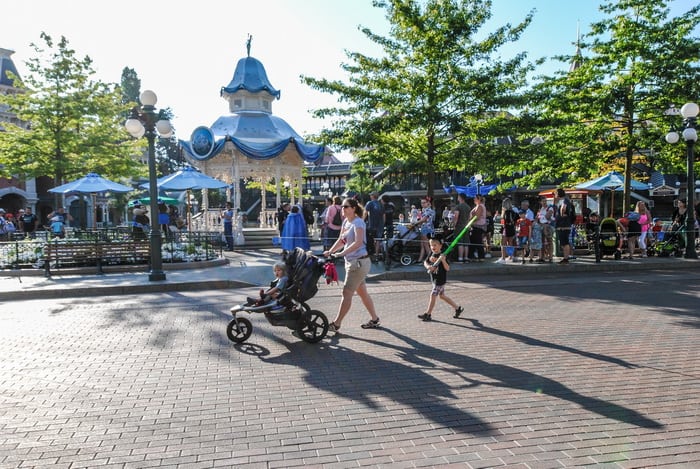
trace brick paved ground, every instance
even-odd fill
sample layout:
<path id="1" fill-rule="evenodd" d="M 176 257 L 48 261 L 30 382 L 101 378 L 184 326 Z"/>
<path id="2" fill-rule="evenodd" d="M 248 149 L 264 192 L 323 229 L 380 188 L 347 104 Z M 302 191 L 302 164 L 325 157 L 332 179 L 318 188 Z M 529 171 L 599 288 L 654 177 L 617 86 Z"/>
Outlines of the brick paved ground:
<path id="1" fill-rule="evenodd" d="M 7 303 L 0 314 L 0 467 L 129 467 L 405 467 L 511 467 L 534 468 L 579 467 L 700 467 L 700 275 L 693 273 L 648 272 L 525 279 L 509 277 L 451 280 L 447 293 L 467 307 L 463 319 L 453 319 L 447 305 L 439 304 L 433 323 L 422 323 L 414 316 L 424 311 L 429 285 L 426 281 L 386 281 L 370 285 L 384 328 L 363 331 L 358 324 L 368 318 L 357 301 L 340 333 L 312 346 L 293 337 L 288 329 L 270 326 L 262 316 L 253 316 L 254 332 L 248 343 L 235 347 L 225 336 L 229 305 L 249 292 L 196 292 Z M 338 303 L 338 289 L 324 285 L 310 304 L 332 317 Z"/>

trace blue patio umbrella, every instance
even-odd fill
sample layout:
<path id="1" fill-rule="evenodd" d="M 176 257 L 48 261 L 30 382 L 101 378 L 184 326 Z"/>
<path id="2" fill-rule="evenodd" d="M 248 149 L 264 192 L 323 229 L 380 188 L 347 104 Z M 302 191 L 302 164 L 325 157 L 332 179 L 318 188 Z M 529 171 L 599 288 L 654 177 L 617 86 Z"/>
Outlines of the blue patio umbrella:
<path id="1" fill-rule="evenodd" d="M 82 178 L 75 181 L 64 184 L 48 190 L 48 192 L 65 194 L 72 193 L 93 194 L 107 192 L 114 192 L 123 193 L 132 191 L 134 188 L 117 183 L 100 176 L 99 174 L 91 172 Z"/>
<path id="2" fill-rule="evenodd" d="M 82 178 L 53 188 L 47 192 L 65 194 L 72 193 L 87 194 L 91 194 L 93 199 L 92 203 L 93 215 L 93 228 L 96 228 L 96 208 L 95 197 L 97 193 L 113 192 L 124 193 L 132 191 L 132 187 L 120 184 L 107 179 L 92 171 Z"/>
<path id="3" fill-rule="evenodd" d="M 188 229 L 191 229 L 190 224 L 189 191 L 195 189 L 216 189 L 225 188 L 229 186 L 228 184 L 219 180 L 201 173 L 192 167 L 188 166 L 172 174 L 161 177 L 157 181 L 157 188 L 165 190 L 184 190 L 188 191 L 186 200 L 187 204 L 187 221 Z M 141 187 L 148 188 L 149 184 L 142 184 Z"/>
<path id="4" fill-rule="evenodd" d="M 610 217 L 614 217 L 614 192 L 624 190 L 624 175 L 614 171 L 607 173 L 607 174 L 586 182 L 577 185 L 576 188 L 581 189 L 605 191 L 607 190 L 611 191 L 611 210 Z M 638 191 L 648 189 L 647 184 L 631 179 L 630 184 L 631 189 Z"/>
<path id="5" fill-rule="evenodd" d="M 624 187 L 624 176 L 618 172 L 612 171 L 607 174 L 586 182 L 577 185 L 576 189 L 601 190 L 608 190 L 621 191 Z M 647 190 L 647 184 L 631 179 L 630 186 L 632 190 Z"/>
<path id="6" fill-rule="evenodd" d="M 187 167 L 172 174 L 161 177 L 157 181 L 157 185 L 159 189 L 170 190 L 214 189 L 229 187 L 228 184 L 199 172 L 195 169 L 191 167 Z M 140 186 L 144 188 L 149 188 L 147 183 Z"/>

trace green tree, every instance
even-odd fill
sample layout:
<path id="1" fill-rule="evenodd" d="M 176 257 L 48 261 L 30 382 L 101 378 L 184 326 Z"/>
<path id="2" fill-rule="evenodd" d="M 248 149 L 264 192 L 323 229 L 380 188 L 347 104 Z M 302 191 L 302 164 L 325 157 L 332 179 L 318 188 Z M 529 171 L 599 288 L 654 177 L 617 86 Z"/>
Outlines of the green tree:
<path id="1" fill-rule="evenodd" d="M 369 166 L 361 162 L 357 161 L 352 164 L 351 168 L 350 175 L 346 182 L 346 189 L 357 193 L 360 201 L 364 203 L 369 199 L 368 195 L 373 191 L 378 191 L 379 189 L 373 181 Z"/>
<path id="2" fill-rule="evenodd" d="M 321 132 L 319 138 L 337 147 L 353 150 L 360 164 L 388 165 L 403 162 L 427 175 L 427 194 L 434 194 L 434 172 L 467 165 L 482 172 L 484 160 L 475 159 L 474 147 L 476 143 L 493 141 L 496 136 L 510 135 L 512 122 L 504 120 L 498 111 L 521 105 L 519 92 L 525 84 L 525 77 L 532 67 L 525 62 L 526 56 L 522 52 L 507 60 L 498 58 L 499 49 L 506 43 L 516 41 L 531 21 L 531 14 L 515 26 L 507 24 L 485 33 L 480 31 L 491 18 L 491 0 L 374 0 L 374 7 L 385 8 L 390 27 L 389 37 L 379 36 L 366 27 L 360 30 L 383 49 L 383 57 L 375 58 L 356 52 L 347 52 L 350 62 L 341 66 L 349 75 L 349 83 L 302 76 L 302 81 L 316 90 L 337 95 L 341 106 L 313 111 L 316 118 L 335 117 L 332 127 Z M 483 154 L 499 150 L 485 144 L 479 151 Z"/>
<path id="3" fill-rule="evenodd" d="M 139 153 L 141 143 L 129 138 L 123 126 L 123 117 L 128 107 L 122 103 L 121 92 L 116 85 L 93 81 L 92 60 L 88 57 L 78 58 L 63 36 L 56 44 L 51 37 L 42 32 L 41 36 L 49 52 L 32 43 L 37 56 L 26 62 L 30 73 L 21 84 L 25 92 L 12 95 L 0 95 L 0 102 L 7 104 L 20 120 L 28 124 L 28 128 L 10 124 L 4 125 L 6 132 L 0 132 L 0 162 L 3 166 L 2 174 L 23 177 L 52 176 L 56 185 L 84 176 L 88 172 L 94 171 L 109 178 L 133 177 L 145 168 L 131 156 Z"/>
<path id="4" fill-rule="evenodd" d="M 624 207 L 630 207 L 630 187 L 632 163 L 642 161 L 658 170 L 668 171 L 682 167 L 682 152 L 663 144 L 662 139 L 670 124 L 664 114 L 671 104 L 681 104 L 698 96 L 700 42 L 692 33 L 700 22 L 699 5 L 678 16 L 670 17 L 669 0 L 610 0 L 599 8 L 608 16 L 593 25 L 581 42 L 582 56 L 559 56 L 559 61 L 577 64 L 573 68 L 542 79 L 533 96 L 533 119 L 546 130 L 542 130 L 545 142 L 538 157 L 529 163 L 528 181 L 536 183 L 545 178 L 567 176 L 572 181 L 597 175 L 605 170 L 622 168 L 625 174 Z"/>

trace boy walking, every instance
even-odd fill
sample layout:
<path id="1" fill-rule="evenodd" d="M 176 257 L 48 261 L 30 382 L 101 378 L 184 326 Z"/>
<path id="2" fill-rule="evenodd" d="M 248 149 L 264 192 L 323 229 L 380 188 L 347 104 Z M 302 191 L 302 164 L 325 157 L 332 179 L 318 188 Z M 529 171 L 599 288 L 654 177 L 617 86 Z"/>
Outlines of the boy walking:
<path id="1" fill-rule="evenodd" d="M 440 240 L 432 238 L 429 241 L 431 253 L 424 262 L 424 266 L 427 270 L 431 279 L 432 287 L 427 310 L 424 314 L 417 316 L 424 321 L 432 321 L 432 312 L 438 297 L 453 307 L 455 312 L 453 317 L 458 318 L 463 311 L 462 307 L 457 305 L 454 301 L 445 295 L 445 286 L 447 278 L 447 273 L 450 268 L 449 264 L 445 256 L 441 255 L 442 244 Z"/>

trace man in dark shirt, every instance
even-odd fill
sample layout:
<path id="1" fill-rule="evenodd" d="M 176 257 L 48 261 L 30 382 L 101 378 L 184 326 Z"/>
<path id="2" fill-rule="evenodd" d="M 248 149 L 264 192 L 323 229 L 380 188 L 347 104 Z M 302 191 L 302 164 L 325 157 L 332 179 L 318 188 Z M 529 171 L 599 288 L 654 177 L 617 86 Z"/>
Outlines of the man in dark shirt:
<path id="1" fill-rule="evenodd" d="M 31 207 L 27 207 L 24 212 L 18 218 L 20 231 L 23 231 L 28 236 L 32 238 L 35 236 L 35 233 L 38 228 L 39 221 L 37 216 L 33 213 Z"/>

